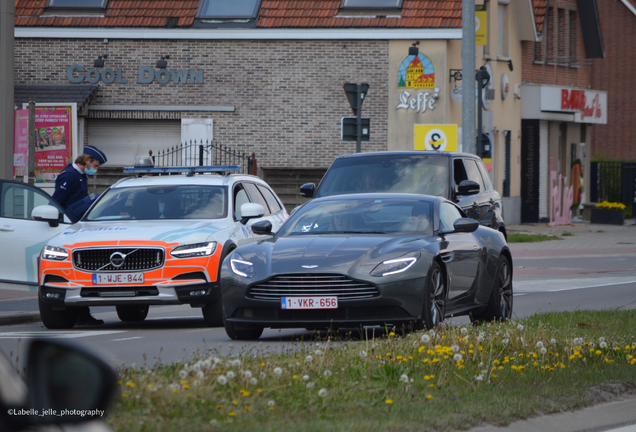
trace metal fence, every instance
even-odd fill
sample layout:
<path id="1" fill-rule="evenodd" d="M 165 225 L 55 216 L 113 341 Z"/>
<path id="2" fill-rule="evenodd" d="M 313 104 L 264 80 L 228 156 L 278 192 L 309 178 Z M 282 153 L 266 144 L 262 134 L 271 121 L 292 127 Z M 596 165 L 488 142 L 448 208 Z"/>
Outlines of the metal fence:
<path id="1" fill-rule="evenodd" d="M 591 162 L 590 185 L 591 183 L 590 198 L 590 202 L 600 202 L 604 201 L 613 202 L 620 202 L 633 209 L 632 215 L 636 209 L 636 163 L 630 162 Z"/>
<path id="2" fill-rule="evenodd" d="M 180 166 L 198 166 L 221 165 L 240 165 L 240 172 L 247 174 L 255 174 L 256 166 L 255 154 L 248 155 L 247 153 L 239 150 L 234 150 L 225 145 L 219 145 L 212 143 L 194 140 L 189 142 L 179 144 L 160 151 L 156 155 L 152 156 L 155 167 Z"/>

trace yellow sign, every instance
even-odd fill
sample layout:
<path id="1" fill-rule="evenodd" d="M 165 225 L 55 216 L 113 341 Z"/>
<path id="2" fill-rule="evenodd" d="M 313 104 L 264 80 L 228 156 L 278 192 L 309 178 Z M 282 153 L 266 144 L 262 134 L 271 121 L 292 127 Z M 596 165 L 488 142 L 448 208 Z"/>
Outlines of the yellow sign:
<path id="1" fill-rule="evenodd" d="M 485 6 L 475 5 L 475 36 L 476 46 L 487 46 L 487 27 L 488 29 L 487 20 L 487 14 Z"/>
<path id="2" fill-rule="evenodd" d="M 414 150 L 440 151 L 457 151 L 458 145 L 457 147 L 458 136 L 456 124 L 451 124 L 447 125 L 414 125 Z"/>

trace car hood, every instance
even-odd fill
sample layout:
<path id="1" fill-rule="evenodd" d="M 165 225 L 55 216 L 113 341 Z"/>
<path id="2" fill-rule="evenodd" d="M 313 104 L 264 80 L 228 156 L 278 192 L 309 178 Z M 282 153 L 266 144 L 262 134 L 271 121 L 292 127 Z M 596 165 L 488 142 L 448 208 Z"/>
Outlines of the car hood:
<path id="1" fill-rule="evenodd" d="M 398 257 L 425 248 L 431 244 L 425 238 L 417 237 L 396 237 L 384 235 L 372 235 L 357 234 L 353 235 L 314 235 L 292 236 L 270 239 L 240 248 L 237 252 L 245 259 L 254 262 L 256 270 L 260 269 L 265 274 L 305 273 L 310 272 L 348 273 L 352 275 L 358 273 L 366 275 L 382 261 Z"/>
<path id="2" fill-rule="evenodd" d="M 215 234 L 230 227 L 225 221 L 179 220 L 154 220 L 152 221 L 81 222 L 72 225 L 50 240 L 48 245 L 62 247 L 87 242 L 94 243 L 118 241 L 116 242 L 147 241 L 186 244 L 214 240 Z"/>

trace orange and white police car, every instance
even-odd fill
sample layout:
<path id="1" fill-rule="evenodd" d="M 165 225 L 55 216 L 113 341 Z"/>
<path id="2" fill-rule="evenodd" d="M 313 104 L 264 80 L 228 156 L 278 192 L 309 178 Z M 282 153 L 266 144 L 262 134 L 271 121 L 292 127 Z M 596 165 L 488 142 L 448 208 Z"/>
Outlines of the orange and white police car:
<path id="1" fill-rule="evenodd" d="M 144 321 L 151 305 L 186 304 L 201 308 L 206 325 L 217 326 L 223 325 L 219 271 L 221 262 L 234 248 L 258 239 L 250 227 L 255 221 L 268 220 L 275 232 L 289 216 L 284 206 L 266 182 L 255 176 L 230 173 L 238 170 L 237 166 L 220 167 L 172 168 L 129 168 L 126 172 L 137 174 L 151 174 L 120 180 L 100 196 L 78 223 L 69 226 L 50 240 L 42 250 L 39 262 L 39 308 L 43 324 L 50 329 L 72 328 L 76 323 L 80 306 L 115 306 L 121 321 Z"/>

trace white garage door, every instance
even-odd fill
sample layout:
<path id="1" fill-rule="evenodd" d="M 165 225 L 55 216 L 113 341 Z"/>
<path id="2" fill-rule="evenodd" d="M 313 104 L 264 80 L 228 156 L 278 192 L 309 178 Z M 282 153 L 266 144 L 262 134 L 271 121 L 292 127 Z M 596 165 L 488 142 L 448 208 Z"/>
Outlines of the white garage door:
<path id="1" fill-rule="evenodd" d="M 181 120 L 109 120 L 91 119 L 87 121 L 88 133 L 87 145 L 92 145 L 103 151 L 107 157 L 109 166 L 132 166 L 137 156 L 147 156 L 149 150 L 153 150 L 153 155 L 158 155 L 160 151 L 176 146 L 180 143 L 181 135 Z"/>

